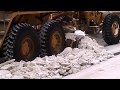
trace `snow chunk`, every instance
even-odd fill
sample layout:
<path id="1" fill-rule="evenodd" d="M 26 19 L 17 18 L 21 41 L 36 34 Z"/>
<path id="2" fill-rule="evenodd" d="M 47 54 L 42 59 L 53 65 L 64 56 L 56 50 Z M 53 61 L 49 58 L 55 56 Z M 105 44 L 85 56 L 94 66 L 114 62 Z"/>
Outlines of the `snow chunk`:
<path id="1" fill-rule="evenodd" d="M 10 72 L 11 71 L 5 70 L 0 70 L 0 78 L 3 79 L 10 79 L 12 75 Z"/>

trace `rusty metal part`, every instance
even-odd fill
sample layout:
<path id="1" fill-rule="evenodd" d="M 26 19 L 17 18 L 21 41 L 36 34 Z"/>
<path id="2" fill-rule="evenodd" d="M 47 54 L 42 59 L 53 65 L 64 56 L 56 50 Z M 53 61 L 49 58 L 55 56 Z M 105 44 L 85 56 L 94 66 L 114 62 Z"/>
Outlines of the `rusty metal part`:
<path id="1" fill-rule="evenodd" d="M 27 58 L 28 57 L 32 55 L 30 54 L 32 54 L 34 49 L 34 45 L 32 39 L 28 36 L 26 36 L 21 42 L 20 53 L 23 58 Z"/>
<path id="2" fill-rule="evenodd" d="M 52 34 L 51 39 L 51 45 L 52 49 L 56 52 L 60 52 L 59 51 L 61 47 L 61 37 L 58 31 L 56 31 Z"/>

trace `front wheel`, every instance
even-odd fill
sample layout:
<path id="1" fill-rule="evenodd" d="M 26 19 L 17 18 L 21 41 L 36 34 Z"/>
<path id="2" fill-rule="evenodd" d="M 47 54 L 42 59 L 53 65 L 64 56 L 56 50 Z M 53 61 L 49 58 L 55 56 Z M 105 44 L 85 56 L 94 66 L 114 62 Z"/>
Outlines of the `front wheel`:
<path id="1" fill-rule="evenodd" d="M 37 33 L 32 26 L 31 26 L 28 24 L 23 23 L 13 26 L 8 35 L 6 42 L 7 44 L 4 45 L 5 55 L 6 57 L 7 55 L 8 59 L 15 59 L 16 61 L 25 60 L 31 60 L 35 59 L 35 57 L 39 56 L 39 49 L 40 51 L 39 43 L 40 45 L 39 40 L 39 38 Z"/>
<path id="2" fill-rule="evenodd" d="M 119 17 L 115 14 L 108 14 L 105 18 L 103 24 L 102 32 L 104 40 L 108 45 L 111 45 L 119 43 L 120 37 L 120 21 Z"/>

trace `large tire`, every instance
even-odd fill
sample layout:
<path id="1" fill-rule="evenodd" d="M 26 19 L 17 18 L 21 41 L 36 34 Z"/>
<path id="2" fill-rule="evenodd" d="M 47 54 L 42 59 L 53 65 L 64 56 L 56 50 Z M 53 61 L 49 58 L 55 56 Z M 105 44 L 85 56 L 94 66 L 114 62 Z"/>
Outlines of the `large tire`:
<path id="1" fill-rule="evenodd" d="M 38 55 L 39 57 L 40 44 L 38 35 L 34 28 L 30 25 L 25 23 L 20 23 L 22 24 L 18 24 L 14 26 L 13 26 L 6 38 L 3 49 L 5 53 L 4 53 L 7 58 L 10 59 L 15 59 L 17 61 L 24 60 L 26 61 L 35 59 Z"/>
<path id="2" fill-rule="evenodd" d="M 120 27 L 119 29 L 120 25 L 120 21 L 119 17 L 115 14 L 108 14 L 105 18 L 103 23 L 102 32 L 104 41 L 109 45 L 111 45 L 119 43 L 120 37 Z"/>
<path id="3" fill-rule="evenodd" d="M 40 49 L 41 47 L 40 52 L 40 56 L 42 57 L 47 56 L 56 55 L 64 50 L 65 46 L 65 36 L 64 31 L 62 27 L 59 22 L 60 21 L 53 20 L 51 21 L 50 21 L 46 23 L 41 27 L 40 34 Z"/>

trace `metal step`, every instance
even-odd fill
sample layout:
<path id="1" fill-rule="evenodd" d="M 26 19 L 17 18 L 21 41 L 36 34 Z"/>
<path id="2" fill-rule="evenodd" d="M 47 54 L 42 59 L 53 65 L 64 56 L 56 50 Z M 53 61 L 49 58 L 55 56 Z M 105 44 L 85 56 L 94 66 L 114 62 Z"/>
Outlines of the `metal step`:
<path id="1" fill-rule="evenodd" d="M 9 12 L 1 12 L 0 15 L 0 22 L 9 22 L 11 17 L 11 13 Z"/>
<path id="2" fill-rule="evenodd" d="M 0 21 L 1 23 L 5 22 L 9 22 L 11 20 L 9 19 L 3 19 L 5 20 L 1 19 Z"/>
<path id="3" fill-rule="evenodd" d="M 98 28 L 100 26 L 90 26 L 88 27 Z"/>
<path id="4" fill-rule="evenodd" d="M 0 36 L 4 35 L 5 33 L 5 31 L 0 31 Z"/>

